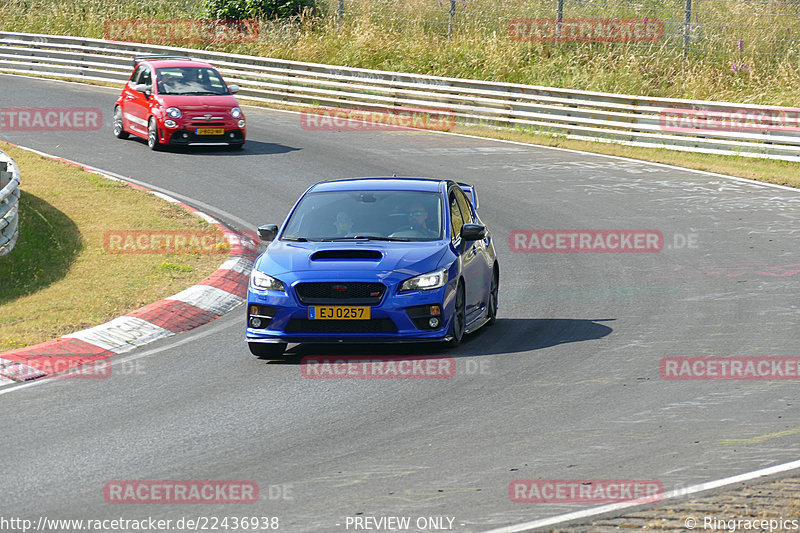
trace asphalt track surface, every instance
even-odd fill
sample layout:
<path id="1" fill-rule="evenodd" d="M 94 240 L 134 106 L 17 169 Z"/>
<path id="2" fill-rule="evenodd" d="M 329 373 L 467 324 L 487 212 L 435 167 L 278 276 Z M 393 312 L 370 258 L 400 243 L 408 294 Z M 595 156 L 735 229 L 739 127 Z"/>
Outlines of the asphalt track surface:
<path id="1" fill-rule="evenodd" d="M 277 516 L 281 531 L 346 531 L 347 517 L 451 517 L 454 531 L 480 531 L 597 505 L 510 502 L 507 486 L 514 479 L 655 479 L 671 490 L 800 458 L 800 395 L 797 381 L 662 380 L 658 362 L 668 356 L 800 356 L 800 192 L 656 165 L 475 138 L 424 132 L 339 132 L 302 130 L 298 114 L 246 107 L 249 141 L 242 152 L 202 148 L 154 153 L 140 140 L 115 140 L 110 129 L 115 90 L 0 75 L 1 107 L 99 107 L 104 113 L 104 129 L 92 132 L 0 132 L 0 138 L 127 176 L 171 192 L 242 229 L 281 222 L 302 190 L 321 179 L 389 174 L 454 178 L 476 184 L 483 218 L 495 235 L 501 270 L 499 321 L 447 353 L 439 346 L 293 346 L 296 354 L 448 354 L 456 359 L 456 376 L 447 380 L 318 380 L 302 378 L 298 363 L 262 361 L 250 356 L 243 338 L 243 306 L 204 327 L 134 350 L 108 379 L 60 380 L 0 392 L 3 452 L 0 456 L 0 514 L 6 517 L 173 519 L 202 516 Z M 105 503 L 102 487 L 111 480 L 252 480 L 260 485 L 260 501 L 250 505 L 125 505 Z M 660 253 L 514 253 L 507 240 L 510 231 L 530 229 L 654 229 L 663 232 L 665 245 Z M 289 493 L 275 499 L 276 485 Z"/>

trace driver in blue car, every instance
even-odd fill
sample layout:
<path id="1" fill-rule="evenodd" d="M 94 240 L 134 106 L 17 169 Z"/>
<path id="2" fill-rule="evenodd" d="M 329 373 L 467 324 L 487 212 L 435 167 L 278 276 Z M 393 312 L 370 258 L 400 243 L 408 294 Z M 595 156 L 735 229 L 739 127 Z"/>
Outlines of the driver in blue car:
<path id="1" fill-rule="evenodd" d="M 335 224 L 336 228 L 337 236 L 346 236 L 351 233 L 353 224 L 353 220 L 347 212 L 341 211 L 337 214 Z"/>
<path id="2" fill-rule="evenodd" d="M 427 221 L 428 213 L 424 206 L 420 202 L 416 202 L 410 206 L 408 212 L 408 217 L 410 229 L 421 233 L 428 237 L 434 237 L 438 236 L 438 232 L 428 227 Z"/>

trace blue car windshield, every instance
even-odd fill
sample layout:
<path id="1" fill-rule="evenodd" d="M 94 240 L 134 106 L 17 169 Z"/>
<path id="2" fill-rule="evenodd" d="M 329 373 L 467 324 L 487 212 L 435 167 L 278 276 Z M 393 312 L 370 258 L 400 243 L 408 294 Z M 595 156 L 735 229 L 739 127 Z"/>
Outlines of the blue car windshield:
<path id="1" fill-rule="evenodd" d="M 291 216 L 281 237 L 282 240 L 313 241 L 382 240 L 389 241 L 427 241 L 440 240 L 442 236 L 443 219 L 441 194 L 432 192 L 404 191 L 333 191 L 329 192 L 313 192 L 305 195 Z"/>

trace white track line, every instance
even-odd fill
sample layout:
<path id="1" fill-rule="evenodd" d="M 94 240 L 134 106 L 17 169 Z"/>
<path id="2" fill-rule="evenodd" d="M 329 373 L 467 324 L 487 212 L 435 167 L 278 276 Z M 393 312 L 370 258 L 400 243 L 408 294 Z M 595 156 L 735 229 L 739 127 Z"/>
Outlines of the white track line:
<path id="1" fill-rule="evenodd" d="M 654 506 L 650 503 L 644 504 L 637 502 L 619 502 L 589 509 L 573 512 L 533 521 L 490 530 L 484 533 L 511 533 L 527 531 L 559 524 L 570 521 L 588 518 L 603 514 L 620 511 L 645 505 Z M 786 472 L 800 468 L 800 460 L 799 460 L 717 480 L 698 484 L 684 488 L 663 493 L 661 501 L 706 491 L 775 474 Z"/>

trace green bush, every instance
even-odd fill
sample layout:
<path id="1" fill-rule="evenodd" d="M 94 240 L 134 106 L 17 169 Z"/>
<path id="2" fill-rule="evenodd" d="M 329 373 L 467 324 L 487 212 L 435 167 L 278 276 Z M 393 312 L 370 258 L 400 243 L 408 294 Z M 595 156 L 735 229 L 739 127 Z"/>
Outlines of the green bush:
<path id="1" fill-rule="evenodd" d="M 227 20 L 237 19 L 241 20 L 252 19 L 270 19 L 291 17 L 299 14 L 306 10 L 315 11 L 315 0 L 206 0 L 205 7 L 206 14 L 209 18 Z"/>

